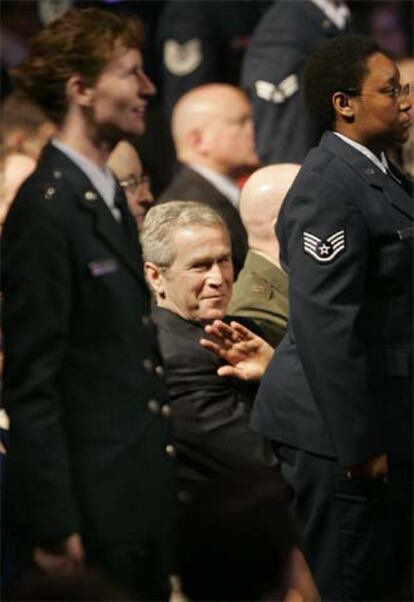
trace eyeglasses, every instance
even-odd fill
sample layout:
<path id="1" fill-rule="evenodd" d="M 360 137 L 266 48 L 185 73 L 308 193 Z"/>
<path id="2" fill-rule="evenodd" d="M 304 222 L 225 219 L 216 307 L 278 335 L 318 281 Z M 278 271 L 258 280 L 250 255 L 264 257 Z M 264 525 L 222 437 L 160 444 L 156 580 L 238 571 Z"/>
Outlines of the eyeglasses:
<path id="1" fill-rule="evenodd" d="M 410 83 L 403 84 L 405 85 L 397 84 L 393 85 L 378 91 L 371 91 L 365 92 L 361 90 L 351 88 L 342 90 L 344 93 L 356 96 L 362 96 L 365 94 L 369 94 L 376 93 L 388 96 L 394 99 L 398 99 L 401 97 L 410 95 Z"/>
<path id="2" fill-rule="evenodd" d="M 149 188 L 150 186 L 150 177 L 146 175 L 137 176 L 133 175 L 127 179 L 119 181 L 120 186 L 126 191 L 133 193 L 137 191 L 140 188 L 146 187 Z"/>

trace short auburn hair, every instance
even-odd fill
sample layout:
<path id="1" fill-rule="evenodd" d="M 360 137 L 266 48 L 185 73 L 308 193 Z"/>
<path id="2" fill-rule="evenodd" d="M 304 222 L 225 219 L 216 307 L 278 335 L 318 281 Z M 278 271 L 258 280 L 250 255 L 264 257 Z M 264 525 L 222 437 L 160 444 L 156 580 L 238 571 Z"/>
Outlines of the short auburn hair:
<path id="1" fill-rule="evenodd" d="M 144 25 L 137 19 L 123 17 L 101 9 L 88 8 L 86 9 L 72 9 L 38 33 L 30 42 L 28 57 L 10 72 L 13 83 L 36 103 L 40 105 L 49 118 L 58 125 L 62 122 L 66 114 L 68 106 L 65 92 L 67 80 L 77 73 L 83 77 L 87 85 L 93 85 L 108 62 L 117 42 L 128 48 L 141 48 L 144 41 Z"/>

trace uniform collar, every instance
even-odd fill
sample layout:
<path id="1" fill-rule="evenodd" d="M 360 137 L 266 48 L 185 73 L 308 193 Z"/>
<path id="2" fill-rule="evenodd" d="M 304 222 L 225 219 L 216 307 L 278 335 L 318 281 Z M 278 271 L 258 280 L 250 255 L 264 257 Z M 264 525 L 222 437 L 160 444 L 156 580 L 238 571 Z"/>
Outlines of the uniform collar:
<path id="1" fill-rule="evenodd" d="M 111 212 L 118 211 L 115 207 L 115 190 L 116 186 L 115 177 L 108 167 L 101 168 L 86 157 L 54 137 L 51 142 L 53 146 L 62 152 L 78 166 L 89 179 L 107 205 Z"/>
<path id="2" fill-rule="evenodd" d="M 324 14 L 338 29 L 342 31 L 346 29 L 350 16 L 350 11 L 346 4 L 342 2 L 338 5 L 334 4 L 328 0 L 310 0 L 313 4 L 319 8 Z"/>
<path id="3" fill-rule="evenodd" d="M 287 277 L 284 271 L 264 254 L 253 249 L 249 249 L 248 253 L 245 260 L 244 267 L 248 270 L 259 273 L 261 277 L 282 293 L 287 295 L 288 288 L 287 281 Z"/>
<path id="4" fill-rule="evenodd" d="M 380 169 L 378 163 L 380 159 L 376 158 L 376 162 L 364 152 L 338 135 L 334 135 L 334 132 L 326 131 L 323 136 L 320 143 L 320 148 L 336 155 L 343 161 L 344 161 L 366 181 L 371 186 L 381 189 L 392 205 L 411 219 L 413 219 L 413 209 L 412 196 L 407 186 L 408 182 L 402 184 L 395 182 L 396 178 L 389 174 L 383 172 L 384 163 Z"/>
<path id="5" fill-rule="evenodd" d="M 360 144 L 344 135 L 337 132 L 332 132 L 337 136 L 345 142 L 357 150 L 369 159 L 385 174 L 387 174 L 389 167 L 388 162 L 384 153 L 381 153 L 381 159 L 380 159 L 366 147 Z"/>
<path id="6" fill-rule="evenodd" d="M 124 263 L 128 265 L 129 269 L 144 282 L 144 277 L 142 273 L 136 226 L 131 215 L 127 217 L 121 228 L 112 215 L 105 202 L 83 169 L 67 154 L 55 145 L 50 143 L 44 149 L 39 164 L 39 171 L 41 179 L 41 190 L 45 189 L 46 193 L 50 189 L 54 194 L 56 189 L 66 190 L 69 186 L 72 191 L 71 197 L 79 204 L 83 211 L 87 211 L 93 216 L 92 227 L 98 236 L 106 242 Z M 127 229 L 131 235 L 126 236 Z"/>

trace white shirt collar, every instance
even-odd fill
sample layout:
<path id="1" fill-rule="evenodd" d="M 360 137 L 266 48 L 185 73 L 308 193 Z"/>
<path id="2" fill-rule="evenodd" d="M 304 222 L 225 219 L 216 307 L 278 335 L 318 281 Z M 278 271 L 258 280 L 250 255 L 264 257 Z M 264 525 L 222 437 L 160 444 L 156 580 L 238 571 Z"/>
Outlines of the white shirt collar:
<path id="1" fill-rule="evenodd" d="M 85 174 L 89 179 L 94 187 L 99 193 L 116 219 L 119 219 L 119 211 L 114 205 L 116 183 L 115 178 L 110 169 L 106 167 L 101 168 L 86 157 L 54 137 L 51 142 L 57 148 L 72 160 Z"/>
<path id="2" fill-rule="evenodd" d="M 239 205 L 240 190 L 234 182 L 229 178 L 205 166 L 190 163 L 189 167 L 207 180 L 229 200 L 236 209 L 238 209 Z"/>
<path id="3" fill-rule="evenodd" d="M 350 17 L 350 11 L 346 4 L 342 2 L 337 6 L 328 0 L 310 0 L 313 4 L 317 6 L 334 25 L 340 30 L 344 30 Z"/>
<path id="4" fill-rule="evenodd" d="M 345 142 L 360 152 L 369 159 L 385 174 L 387 174 L 389 170 L 388 162 L 384 153 L 381 153 L 381 159 L 380 159 L 366 147 L 347 137 L 337 132 L 332 132 L 337 136 Z"/>

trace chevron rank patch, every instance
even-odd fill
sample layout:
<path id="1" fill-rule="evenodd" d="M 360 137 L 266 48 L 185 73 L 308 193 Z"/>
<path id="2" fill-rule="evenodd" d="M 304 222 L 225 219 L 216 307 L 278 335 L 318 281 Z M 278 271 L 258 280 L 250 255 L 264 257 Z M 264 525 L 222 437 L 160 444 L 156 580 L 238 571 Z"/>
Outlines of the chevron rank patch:
<path id="1" fill-rule="evenodd" d="M 264 100 L 272 102 L 276 104 L 282 104 L 299 90 L 299 83 L 298 76 L 293 72 L 277 85 L 267 81 L 261 80 L 257 80 L 255 83 L 256 95 Z"/>
<path id="2" fill-rule="evenodd" d="M 167 39 L 164 44 L 163 54 L 164 64 L 168 71 L 177 76 L 183 76 L 188 75 L 197 69 L 200 65 L 203 59 L 202 47 L 201 40 L 195 38 L 181 44 L 173 39 Z"/>
<path id="3" fill-rule="evenodd" d="M 345 231 L 342 229 L 332 234 L 324 240 L 308 232 L 303 232 L 303 247 L 305 252 L 320 263 L 327 263 L 331 262 L 346 248 Z"/>

